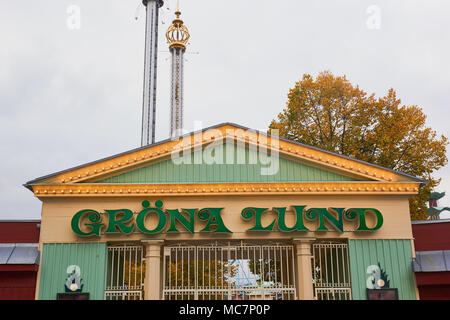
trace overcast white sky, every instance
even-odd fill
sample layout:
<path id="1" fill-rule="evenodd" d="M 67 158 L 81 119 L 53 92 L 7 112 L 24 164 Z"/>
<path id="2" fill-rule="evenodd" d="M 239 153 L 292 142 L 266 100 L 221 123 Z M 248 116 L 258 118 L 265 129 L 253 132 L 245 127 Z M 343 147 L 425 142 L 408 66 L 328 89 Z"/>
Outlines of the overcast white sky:
<path id="1" fill-rule="evenodd" d="M 427 125 L 450 138 L 450 92 L 449 84 L 450 62 L 450 1 L 446 0 L 344 0 L 305 1 L 301 0 L 181 0 L 182 16 L 192 35 L 185 70 L 185 128 L 192 129 L 196 120 L 207 126 L 229 121 L 256 129 L 266 130 L 271 120 L 285 107 L 287 92 L 306 73 L 317 75 L 320 71 L 329 70 L 336 75 L 343 75 L 367 92 L 382 96 L 392 86 L 404 104 L 421 106 L 428 116 Z M 0 1 L 0 130 L 1 157 L 0 176 L 0 219 L 40 219 L 41 202 L 22 186 L 26 181 L 140 146 L 145 12 L 140 0 L 41 0 L 37 1 Z M 169 55 L 163 34 L 173 18 L 175 0 L 167 1 L 162 11 L 158 81 L 157 140 L 167 139 L 169 130 Z M 450 170 L 448 166 L 436 174 L 444 180 L 438 190 L 449 193 L 440 205 L 450 205 Z M 74 24 L 74 8 L 80 8 L 80 29 Z"/>

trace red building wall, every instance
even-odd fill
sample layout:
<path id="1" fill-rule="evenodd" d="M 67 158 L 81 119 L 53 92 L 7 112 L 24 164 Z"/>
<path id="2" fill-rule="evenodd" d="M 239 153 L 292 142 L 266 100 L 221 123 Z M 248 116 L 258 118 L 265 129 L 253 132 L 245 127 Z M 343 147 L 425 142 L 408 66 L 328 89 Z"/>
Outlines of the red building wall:
<path id="1" fill-rule="evenodd" d="M 437 221 L 432 223 L 413 223 L 412 228 L 416 251 L 427 251 L 450 250 L 450 221 L 441 221 Z M 419 291 L 420 299 L 425 300 L 450 300 L 450 271 L 444 272 L 415 272 L 416 280 Z"/>
<path id="2" fill-rule="evenodd" d="M 0 271 L 0 300 L 34 300 L 35 296 L 36 281 L 37 275 L 37 271 Z"/>
<path id="3" fill-rule="evenodd" d="M 23 221 L 25 222 L 17 221 L 2 221 L 0 224 L 0 243 L 38 243 L 39 241 L 40 225 L 40 221 Z"/>
<path id="4" fill-rule="evenodd" d="M 0 300 L 34 300 L 38 267 L 37 265 L 16 265 L 6 264 L 4 265 L 0 265 Z M 2 221 L 0 224 L 0 243 L 39 243 L 40 221 Z"/>

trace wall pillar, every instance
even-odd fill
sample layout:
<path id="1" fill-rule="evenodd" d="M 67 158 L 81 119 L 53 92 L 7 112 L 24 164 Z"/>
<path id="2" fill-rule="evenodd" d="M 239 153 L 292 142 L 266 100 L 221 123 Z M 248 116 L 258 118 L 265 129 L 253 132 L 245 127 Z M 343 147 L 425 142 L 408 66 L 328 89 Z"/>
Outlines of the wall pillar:
<path id="1" fill-rule="evenodd" d="M 144 300 L 161 300 L 161 286 L 162 282 L 161 275 L 161 253 L 164 242 L 163 240 L 143 240 L 142 242 L 146 248 L 145 261 L 146 265 L 144 287 L 145 295 Z"/>
<path id="2" fill-rule="evenodd" d="M 312 252 L 311 247 L 312 243 L 317 239 L 313 238 L 294 238 L 293 241 L 296 251 L 296 268 L 297 276 L 296 274 L 297 284 L 297 299 L 302 300 L 313 300 L 314 298 L 313 286 L 312 275 Z"/>

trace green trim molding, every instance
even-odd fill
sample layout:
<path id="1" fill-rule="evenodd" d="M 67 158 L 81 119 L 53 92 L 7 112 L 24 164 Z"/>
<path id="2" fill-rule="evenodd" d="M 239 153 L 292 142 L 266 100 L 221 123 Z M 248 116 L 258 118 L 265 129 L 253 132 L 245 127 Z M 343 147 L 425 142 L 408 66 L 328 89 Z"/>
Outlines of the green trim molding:
<path id="1" fill-rule="evenodd" d="M 352 286 L 352 296 L 353 300 L 366 300 L 367 279 L 372 275 L 367 273 L 369 267 L 379 264 L 384 274 L 389 282 L 390 288 L 398 288 L 399 300 L 416 300 L 416 295 L 414 279 L 414 274 L 412 268 L 412 249 L 410 240 L 349 240 L 349 245 L 350 267 Z"/>
<path id="2" fill-rule="evenodd" d="M 70 243 L 68 244 L 43 244 L 43 252 L 39 288 L 39 300 L 56 300 L 57 294 L 65 292 L 65 285 L 69 275 L 67 272 L 69 267 L 77 266 L 80 272 L 83 286 L 82 293 L 90 293 L 90 300 L 104 300 L 104 292 L 106 265 L 107 243 Z"/>

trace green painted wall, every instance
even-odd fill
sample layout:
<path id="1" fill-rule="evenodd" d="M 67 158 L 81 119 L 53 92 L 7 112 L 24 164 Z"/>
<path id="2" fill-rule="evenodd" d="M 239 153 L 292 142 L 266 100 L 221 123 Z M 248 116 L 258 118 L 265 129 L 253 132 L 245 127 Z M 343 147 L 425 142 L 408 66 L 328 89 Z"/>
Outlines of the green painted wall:
<path id="1" fill-rule="evenodd" d="M 349 246 L 350 266 L 352 285 L 352 295 L 354 300 L 366 300 L 366 281 L 369 276 L 366 272 L 368 266 L 380 263 L 382 268 L 386 273 L 390 282 L 390 288 L 397 288 L 400 300 L 415 300 L 416 298 L 414 283 L 414 275 L 411 263 L 412 255 L 411 240 L 349 240 Z"/>
<path id="2" fill-rule="evenodd" d="M 104 300 L 104 295 L 106 260 L 107 247 L 105 243 L 94 243 L 78 244 L 75 243 L 71 244 L 44 244 L 43 248 L 39 292 L 39 300 L 55 300 L 58 293 L 65 293 L 65 282 L 68 276 L 66 272 L 69 265 L 78 265 L 81 270 L 81 277 L 84 283 L 83 292 L 90 292 L 90 300 Z"/>
<path id="3" fill-rule="evenodd" d="M 223 148 L 223 159 L 222 164 L 213 164 L 209 165 L 204 162 L 201 164 L 194 164 L 194 154 L 189 155 L 191 159 L 190 164 L 182 164 L 176 165 L 170 160 L 162 162 L 100 181 L 99 183 L 228 183 L 240 183 L 251 182 L 256 183 L 263 182 L 322 182 L 345 181 L 354 181 L 355 179 L 334 173 L 322 170 L 292 161 L 280 158 L 279 161 L 279 170 L 277 174 L 273 175 L 261 175 L 261 168 L 268 168 L 270 164 L 261 163 L 256 152 L 248 149 L 239 148 L 235 145 L 234 154 L 235 164 L 227 164 L 226 157 L 226 152 L 227 148 Z M 243 164 L 239 164 L 238 155 L 242 160 L 244 155 L 246 160 Z M 249 159 L 257 159 L 251 165 Z"/>

